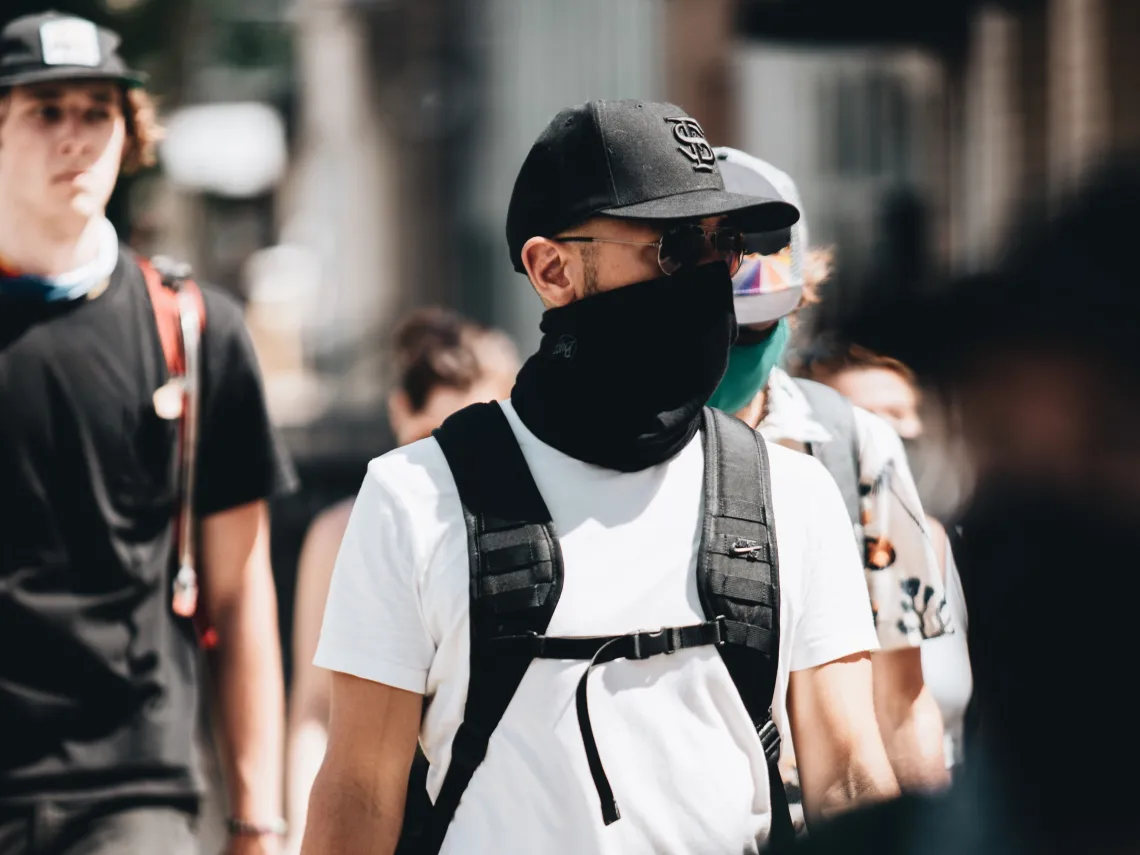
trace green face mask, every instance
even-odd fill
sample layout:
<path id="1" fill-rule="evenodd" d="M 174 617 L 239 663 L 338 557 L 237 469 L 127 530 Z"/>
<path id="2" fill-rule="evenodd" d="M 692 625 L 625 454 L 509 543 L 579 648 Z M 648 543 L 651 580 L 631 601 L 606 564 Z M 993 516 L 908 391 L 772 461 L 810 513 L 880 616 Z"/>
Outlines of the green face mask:
<path id="1" fill-rule="evenodd" d="M 767 383 L 770 374 L 783 355 L 790 337 L 790 326 L 788 318 L 783 317 L 766 340 L 754 345 L 735 345 L 731 348 L 727 370 L 719 385 L 708 402 L 710 406 L 729 413 L 735 413 L 744 408 Z"/>

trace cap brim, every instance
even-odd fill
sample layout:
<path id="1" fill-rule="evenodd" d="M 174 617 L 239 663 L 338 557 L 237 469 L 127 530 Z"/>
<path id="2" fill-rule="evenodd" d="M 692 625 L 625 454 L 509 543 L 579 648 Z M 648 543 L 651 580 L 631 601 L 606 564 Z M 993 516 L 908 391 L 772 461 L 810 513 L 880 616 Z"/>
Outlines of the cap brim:
<path id="1" fill-rule="evenodd" d="M 108 80 L 123 84 L 130 88 L 137 88 L 145 86 L 148 78 L 144 73 L 132 71 L 120 72 L 112 72 L 104 69 L 73 67 L 55 67 L 38 69 L 6 75 L 0 74 L 0 88 L 5 88 L 49 82 Z"/>
<path id="2" fill-rule="evenodd" d="M 660 198 L 626 206 L 602 210 L 597 213 L 620 218 L 654 220 L 686 220 L 720 216 L 726 216 L 744 232 L 771 231 L 788 228 L 797 222 L 800 215 L 798 209 L 792 205 L 777 199 L 766 199 L 714 189 L 704 189 Z"/>
<path id="3" fill-rule="evenodd" d="M 798 307 L 802 293 L 802 286 L 793 286 L 778 291 L 762 294 L 754 294 L 734 297 L 734 306 L 737 322 L 741 325 L 750 325 L 778 320 L 792 313 Z"/>

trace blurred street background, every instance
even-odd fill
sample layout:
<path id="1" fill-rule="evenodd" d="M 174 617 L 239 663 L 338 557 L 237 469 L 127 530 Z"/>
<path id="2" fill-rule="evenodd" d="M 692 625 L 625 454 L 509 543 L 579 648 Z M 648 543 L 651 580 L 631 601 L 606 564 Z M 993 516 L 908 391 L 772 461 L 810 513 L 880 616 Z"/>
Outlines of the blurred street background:
<path id="1" fill-rule="evenodd" d="M 199 277 L 227 288 L 243 300 L 266 378 L 271 409 L 298 464 L 304 489 L 275 508 L 275 551 L 287 675 L 294 578 L 300 542 L 314 513 L 358 489 L 366 461 L 392 447 L 384 403 L 390 377 L 385 358 L 393 324 L 411 308 L 439 303 L 509 332 L 525 356 L 537 342 L 540 302 L 508 262 L 502 228 L 513 178 L 534 137 L 560 107 L 590 99 L 636 97 L 675 102 L 700 120 L 711 142 L 753 152 L 790 172 L 802 192 L 813 243 L 834 248 L 835 270 L 804 336 L 840 323 L 869 299 L 936 286 L 945 274 L 974 270 L 988 263 L 1018 205 L 1030 198 L 1045 206 L 1103 154 L 1140 144 L 1140 6 L 1136 0 L 861 0 L 225 0 L 58 0 L 53 7 L 107 24 L 123 34 L 126 58 L 150 73 L 167 133 L 158 167 L 121 183 L 109 213 L 136 248 L 188 259 Z M 48 8 L 43 2 L 4 0 L 4 19 Z M 934 514 L 955 498 L 932 493 L 923 499 Z"/>

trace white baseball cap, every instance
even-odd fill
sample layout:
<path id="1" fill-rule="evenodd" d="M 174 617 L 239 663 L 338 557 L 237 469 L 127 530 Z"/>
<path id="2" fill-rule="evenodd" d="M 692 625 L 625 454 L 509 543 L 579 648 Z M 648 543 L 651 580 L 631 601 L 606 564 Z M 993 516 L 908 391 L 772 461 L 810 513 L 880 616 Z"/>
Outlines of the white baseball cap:
<path id="1" fill-rule="evenodd" d="M 794 182 L 789 175 L 766 161 L 733 148 L 717 147 L 715 151 L 726 188 L 731 192 L 749 194 L 757 187 L 775 188 L 782 200 L 795 206 L 800 212 L 800 218 L 790 229 L 790 241 L 779 240 L 783 247 L 776 252 L 767 254 L 756 252 L 747 254 L 733 279 L 734 303 L 738 323 L 742 325 L 759 324 L 777 320 L 793 312 L 799 305 L 803 290 L 804 255 L 808 244 L 808 232 L 801 199 Z"/>

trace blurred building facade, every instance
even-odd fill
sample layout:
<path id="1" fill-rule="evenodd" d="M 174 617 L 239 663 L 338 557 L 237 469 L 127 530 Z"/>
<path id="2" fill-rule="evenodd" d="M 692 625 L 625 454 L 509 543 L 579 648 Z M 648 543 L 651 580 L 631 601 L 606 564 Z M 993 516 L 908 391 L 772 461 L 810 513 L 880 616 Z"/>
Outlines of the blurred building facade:
<path id="1" fill-rule="evenodd" d="M 307 489 L 278 515 L 284 615 L 291 605 L 292 561 L 313 512 L 358 488 L 365 461 L 391 447 L 384 400 L 392 379 L 386 355 L 391 327 L 411 307 L 441 302 L 508 330 L 526 354 L 537 342 L 541 304 L 507 260 L 502 229 L 514 176 L 532 140 L 558 109 L 590 97 L 670 99 L 699 118 L 713 143 L 738 146 L 773 161 L 797 178 L 814 243 L 835 248 L 835 274 L 815 319 L 826 327 L 871 294 L 932 285 L 937 271 L 970 269 L 989 260 L 1019 202 L 1034 196 L 1047 201 L 1105 152 L 1140 144 L 1140 11 L 1136 0 L 863 0 L 375 0 L 60 0 L 59 7 L 96 18 L 123 31 L 129 55 L 150 71 L 168 120 L 200 107 L 241 108 L 242 125 L 218 110 L 196 139 L 228 181 L 188 179 L 176 156 L 182 125 L 164 150 L 164 168 L 127 183 L 114 208 L 137 246 L 188 257 L 202 276 L 230 289 L 244 301 L 275 414 L 301 469 Z M 30 0 L 12 0 L 14 13 L 43 8 Z"/>

